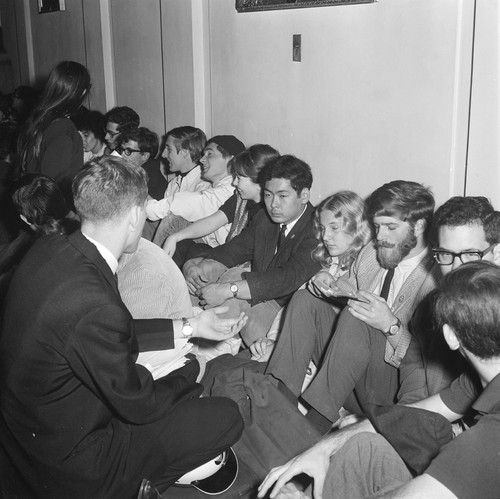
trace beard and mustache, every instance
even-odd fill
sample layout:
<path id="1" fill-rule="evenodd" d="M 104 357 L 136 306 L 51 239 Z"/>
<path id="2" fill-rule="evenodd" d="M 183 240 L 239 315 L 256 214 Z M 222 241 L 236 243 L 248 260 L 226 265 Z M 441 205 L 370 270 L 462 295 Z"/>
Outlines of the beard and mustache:
<path id="1" fill-rule="evenodd" d="M 413 226 L 410 226 L 404 239 L 399 243 L 393 244 L 383 241 L 376 241 L 375 246 L 377 253 L 377 258 L 382 268 L 389 269 L 395 268 L 409 253 L 417 244 L 417 238 L 415 235 Z"/>

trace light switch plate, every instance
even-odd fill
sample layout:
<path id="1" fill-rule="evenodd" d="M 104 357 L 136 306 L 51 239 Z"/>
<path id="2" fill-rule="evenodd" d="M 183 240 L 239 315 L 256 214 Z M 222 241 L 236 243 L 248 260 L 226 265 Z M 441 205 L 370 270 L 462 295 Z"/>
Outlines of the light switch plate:
<path id="1" fill-rule="evenodd" d="M 294 34 L 293 37 L 293 47 L 292 58 L 294 62 L 301 62 L 301 34 Z"/>

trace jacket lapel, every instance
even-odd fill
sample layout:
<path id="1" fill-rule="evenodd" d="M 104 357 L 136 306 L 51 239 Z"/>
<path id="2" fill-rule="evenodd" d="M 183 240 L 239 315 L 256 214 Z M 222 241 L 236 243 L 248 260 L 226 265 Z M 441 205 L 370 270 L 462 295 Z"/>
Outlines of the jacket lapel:
<path id="1" fill-rule="evenodd" d="M 262 264 L 261 268 L 267 270 L 275 257 L 275 251 L 277 243 L 279 232 L 280 225 L 278 224 L 272 223 L 269 227 L 268 231 L 261 236 L 264 238 L 264 250 L 262 253 Z"/>
<path id="2" fill-rule="evenodd" d="M 286 237 L 282 243 L 280 247 L 274 256 L 276 259 L 280 254 L 295 238 L 299 234 L 303 231 L 307 223 L 311 222 L 311 213 L 314 209 L 310 203 L 308 203 L 306 209 L 301 216 L 290 232 Z M 277 225 L 274 247 L 275 249 L 277 244 L 280 226 L 279 224 L 275 224 Z"/>
<path id="3" fill-rule="evenodd" d="M 423 282 L 430 273 L 433 263 L 430 253 L 428 253 L 406 279 L 403 284 L 393 303 L 393 308 L 394 312 L 402 308 L 408 300 L 414 301 L 421 287 Z"/>

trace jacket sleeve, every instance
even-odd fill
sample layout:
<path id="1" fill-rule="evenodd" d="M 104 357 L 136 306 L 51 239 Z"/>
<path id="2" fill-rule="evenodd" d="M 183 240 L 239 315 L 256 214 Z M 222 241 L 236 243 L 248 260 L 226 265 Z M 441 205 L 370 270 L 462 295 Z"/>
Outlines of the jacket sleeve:
<path id="1" fill-rule="evenodd" d="M 307 251 L 307 246 L 297 249 L 293 256 L 282 266 L 265 271 L 257 272 L 247 272 L 243 274 L 248 283 L 251 293 L 252 305 L 265 301 L 273 299 L 283 306 L 290 300 L 292 294 L 296 291 L 316 273 L 321 269 L 320 264 L 313 261 Z"/>
<path id="2" fill-rule="evenodd" d="M 417 308 L 424 299 L 439 285 L 441 278 L 441 272 L 431 260 L 431 263 L 425 262 L 421 262 L 421 266 L 425 269 L 425 277 L 419 287 L 413 292 L 417 293 L 412 301 L 412 306 L 404 308 L 398 316 L 398 310 L 395 311 L 395 315 L 400 319 L 401 323 L 400 332 L 396 335 L 387 338 L 384 360 L 395 367 L 399 367 L 412 341 L 412 335 L 410 331 L 410 322 Z M 411 274 L 407 279 L 412 279 Z"/>
<path id="3" fill-rule="evenodd" d="M 208 249 L 198 252 L 196 256 L 215 260 L 230 268 L 243 263 L 253 260 L 254 255 L 255 237 L 257 237 L 256 226 L 255 221 L 252 219 L 247 227 L 238 235 L 231 240 L 218 247 Z M 190 258 L 194 257 L 190 253 Z"/>
<path id="4" fill-rule="evenodd" d="M 133 326 L 138 347 L 139 352 L 174 349 L 173 324 L 171 319 L 133 319 Z"/>
<path id="5" fill-rule="evenodd" d="M 321 265 L 312 259 L 311 253 L 318 244 L 310 224 L 295 232 L 295 237 L 291 240 L 289 245 L 284 247 L 281 255 L 276 255 L 272 263 L 266 268 L 243 273 L 248 283 L 251 293 L 252 305 L 268 300 L 277 300 L 280 305 L 285 305 L 297 289 L 321 269 Z M 253 218 L 259 220 L 260 216 Z"/>
<path id="6" fill-rule="evenodd" d="M 136 356 L 132 354 L 134 339 L 131 329 L 130 316 L 121 308 L 115 305 L 105 305 L 89 311 L 79 319 L 75 331 L 66 347 L 67 359 L 76 376 L 120 417 L 124 420 L 137 425 L 155 421 L 162 417 L 175 405 L 182 400 L 196 395 L 201 391 L 200 386 L 181 375 L 175 374 L 168 376 L 159 383 L 155 382 L 147 369 L 135 364 Z M 145 336 L 156 337 L 157 345 L 162 345 L 158 337 L 160 328 L 164 321 L 135 321 Z M 166 334 L 164 344 L 173 344 L 172 334 Z"/>

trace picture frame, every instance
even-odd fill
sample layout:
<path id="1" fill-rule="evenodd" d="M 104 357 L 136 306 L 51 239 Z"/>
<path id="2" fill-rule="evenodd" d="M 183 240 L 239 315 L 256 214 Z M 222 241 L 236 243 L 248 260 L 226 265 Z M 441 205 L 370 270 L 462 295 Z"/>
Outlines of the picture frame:
<path id="1" fill-rule="evenodd" d="M 241 13 L 246 12 L 288 9 L 300 8 L 319 7 L 341 5 L 362 4 L 373 3 L 377 0 L 236 0 L 236 10 Z"/>
<path id="2" fill-rule="evenodd" d="M 66 9 L 65 4 L 65 0 L 38 0 L 38 10 L 39 14 L 43 14 L 47 13 L 63 11 Z"/>

